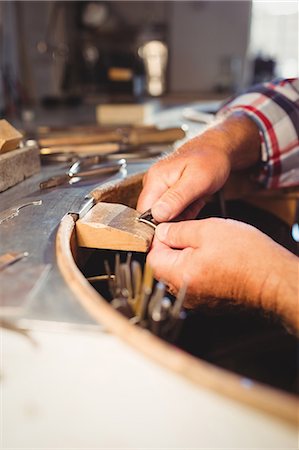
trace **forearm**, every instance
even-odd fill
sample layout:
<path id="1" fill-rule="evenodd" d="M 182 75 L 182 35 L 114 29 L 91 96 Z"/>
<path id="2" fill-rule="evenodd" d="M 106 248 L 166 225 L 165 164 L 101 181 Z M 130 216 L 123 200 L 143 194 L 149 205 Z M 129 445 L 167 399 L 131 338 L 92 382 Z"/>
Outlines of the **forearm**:
<path id="1" fill-rule="evenodd" d="M 203 133 L 200 138 L 207 142 L 217 144 L 218 149 L 226 154 L 230 162 L 231 170 L 239 170 L 248 168 L 256 165 L 261 160 L 261 140 L 258 127 L 250 118 L 241 112 L 237 112 L 230 115 L 225 118 L 220 119 L 217 123 Z"/>
<path id="2" fill-rule="evenodd" d="M 231 165 L 231 169 L 236 170 L 245 169 L 253 166 L 260 161 L 261 155 L 261 140 L 258 128 L 252 120 L 242 113 L 235 113 L 227 117 L 227 118 L 216 127 L 227 136 L 226 152 L 227 150 Z"/>

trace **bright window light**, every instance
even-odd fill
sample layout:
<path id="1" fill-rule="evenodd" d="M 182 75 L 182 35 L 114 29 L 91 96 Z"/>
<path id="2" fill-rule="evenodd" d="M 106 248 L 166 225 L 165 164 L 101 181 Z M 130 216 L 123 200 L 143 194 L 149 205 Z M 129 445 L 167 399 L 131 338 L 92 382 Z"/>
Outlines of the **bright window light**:
<path id="1" fill-rule="evenodd" d="M 263 58 L 270 58 L 276 60 L 276 76 L 289 77 L 297 77 L 299 74 L 299 58 L 298 54 L 299 32 L 298 20 L 299 6 L 298 0 L 283 1 L 267 0 L 252 0 L 252 23 L 251 28 L 250 51 L 251 57 L 253 58 L 259 55 Z"/>

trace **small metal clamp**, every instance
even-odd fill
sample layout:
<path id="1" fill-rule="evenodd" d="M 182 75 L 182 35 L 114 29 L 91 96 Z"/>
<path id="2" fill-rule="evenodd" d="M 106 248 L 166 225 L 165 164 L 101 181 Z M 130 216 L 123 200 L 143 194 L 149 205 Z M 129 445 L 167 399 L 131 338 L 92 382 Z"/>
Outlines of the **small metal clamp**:
<path id="1" fill-rule="evenodd" d="M 153 217 L 153 216 L 151 212 L 151 208 L 140 215 L 137 220 L 140 222 L 144 223 L 150 226 L 155 229 L 157 228 L 158 223 Z"/>

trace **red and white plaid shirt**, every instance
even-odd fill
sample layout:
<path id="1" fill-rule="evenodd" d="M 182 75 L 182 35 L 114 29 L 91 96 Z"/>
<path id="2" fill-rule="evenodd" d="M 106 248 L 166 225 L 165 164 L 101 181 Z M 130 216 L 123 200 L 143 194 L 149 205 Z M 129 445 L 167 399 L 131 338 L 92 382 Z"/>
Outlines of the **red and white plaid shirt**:
<path id="1" fill-rule="evenodd" d="M 262 149 L 262 167 L 259 179 L 267 188 L 276 188 L 299 185 L 299 79 L 292 79 L 276 80 L 252 87 L 244 93 L 230 101 L 219 113 L 226 113 L 237 111 L 241 111 L 248 115 L 255 122 L 259 128 L 261 137 Z"/>

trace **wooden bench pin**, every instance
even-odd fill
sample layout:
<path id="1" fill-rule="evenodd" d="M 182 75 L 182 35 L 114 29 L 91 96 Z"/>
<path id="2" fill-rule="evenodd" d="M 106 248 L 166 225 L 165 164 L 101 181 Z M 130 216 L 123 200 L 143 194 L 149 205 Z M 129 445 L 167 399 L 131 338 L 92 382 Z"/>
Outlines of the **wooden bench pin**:
<path id="1" fill-rule="evenodd" d="M 1 120 L 0 121 L 0 154 L 16 149 L 19 145 L 22 138 L 22 134 L 11 125 L 4 119 L 3 119 Z"/>
<path id="2" fill-rule="evenodd" d="M 154 235 L 154 228 L 146 223 L 139 221 L 140 214 L 135 210 L 124 205 L 119 204 L 99 202 L 82 218 L 76 222 L 76 232 L 79 246 L 82 247 L 142 252 L 148 252 Z"/>
<path id="3" fill-rule="evenodd" d="M 2 192 L 36 173 L 40 170 L 40 160 L 38 145 L 25 145 L 20 147 L 20 143 L 22 139 L 22 134 L 11 125 L 4 119 L 1 119 L 0 122 L 0 192 Z"/>

